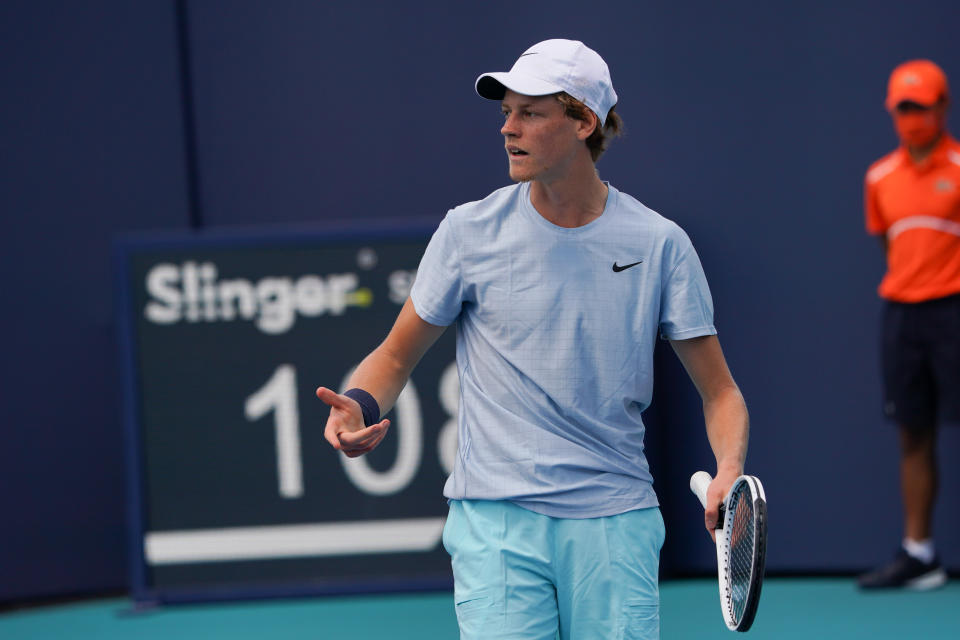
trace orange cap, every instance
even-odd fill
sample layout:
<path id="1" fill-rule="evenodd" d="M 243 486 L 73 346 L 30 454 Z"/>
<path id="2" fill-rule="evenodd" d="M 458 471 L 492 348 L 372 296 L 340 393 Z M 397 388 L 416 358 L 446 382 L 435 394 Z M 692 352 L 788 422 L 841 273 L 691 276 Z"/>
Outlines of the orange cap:
<path id="1" fill-rule="evenodd" d="M 894 69 L 889 79 L 886 106 L 888 110 L 892 110 L 900 103 L 904 101 L 910 101 L 926 106 L 932 106 L 942 97 L 947 97 L 948 93 L 947 78 L 942 69 L 934 63 L 928 60 L 913 60 L 901 64 Z"/>

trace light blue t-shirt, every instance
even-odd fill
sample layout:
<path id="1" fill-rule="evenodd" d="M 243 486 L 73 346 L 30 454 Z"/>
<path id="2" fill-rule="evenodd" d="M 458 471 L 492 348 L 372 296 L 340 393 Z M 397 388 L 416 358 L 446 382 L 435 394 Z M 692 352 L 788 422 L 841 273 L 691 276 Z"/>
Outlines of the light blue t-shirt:
<path id="1" fill-rule="evenodd" d="M 457 361 L 460 381 L 459 442 L 454 468 L 443 494 L 452 499 L 510 500 L 530 510 L 554 517 L 581 518 L 605 516 L 658 505 L 644 451 L 642 411 L 650 404 L 653 386 L 653 352 L 658 332 L 667 339 L 686 339 L 715 333 L 711 295 L 698 257 L 685 233 L 676 225 L 610 185 L 604 214 L 582 228 L 561 228 L 547 221 L 531 205 L 529 182 L 500 189 L 483 200 L 462 205 L 449 212 L 432 237 L 420 264 L 410 297 L 417 313 L 426 322 L 443 327 L 457 322 Z"/>

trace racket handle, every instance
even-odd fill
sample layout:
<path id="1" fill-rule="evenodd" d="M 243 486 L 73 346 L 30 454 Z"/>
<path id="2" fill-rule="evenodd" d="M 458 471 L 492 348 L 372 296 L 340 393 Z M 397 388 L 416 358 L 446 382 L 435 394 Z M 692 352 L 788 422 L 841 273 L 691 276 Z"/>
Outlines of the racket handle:
<path id="1" fill-rule="evenodd" d="M 690 488 L 700 501 L 704 508 L 706 508 L 706 495 L 709 484 L 712 482 L 713 478 L 707 471 L 698 471 L 691 476 L 690 483 Z"/>

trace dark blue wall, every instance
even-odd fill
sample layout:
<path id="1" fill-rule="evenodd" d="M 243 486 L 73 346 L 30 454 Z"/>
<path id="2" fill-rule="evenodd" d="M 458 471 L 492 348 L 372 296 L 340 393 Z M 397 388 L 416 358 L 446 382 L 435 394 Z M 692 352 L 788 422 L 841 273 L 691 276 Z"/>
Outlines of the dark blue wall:
<path id="1" fill-rule="evenodd" d="M 187 215 L 174 14 L 170 3 L 32 1 L 0 2 L 0 256 L 4 284 L 2 382 L 3 412 L 0 474 L 0 600 L 51 594 L 115 589 L 125 584 L 124 539 L 124 489 L 115 332 L 112 317 L 110 251 L 113 235 L 122 230 L 186 227 Z"/>
<path id="2" fill-rule="evenodd" d="M 894 436 L 880 415 L 876 326 L 880 306 L 873 290 L 883 270 L 881 251 L 862 231 L 861 184 L 866 165 L 896 145 L 882 102 L 888 70 L 907 57 L 931 57 L 960 83 L 960 53 L 954 37 L 960 9 L 954 0 L 775 3 L 494 2 L 454 3 L 187 2 L 192 101 L 186 104 L 196 126 L 196 172 L 188 170 L 175 2 L 19 0 L 0 4 L 2 261 L 7 290 L 3 327 L 4 446 L 0 450 L 0 568 L 0 600 L 124 586 L 121 438 L 114 330 L 110 318 L 109 244 L 113 234 L 134 229 L 187 228 L 194 213 L 206 227 L 435 215 L 507 183 L 496 105 L 475 97 L 471 82 L 482 71 L 507 69 L 527 45 L 548 37 L 577 37 L 599 51 L 610 65 L 628 132 L 598 165 L 603 177 L 684 226 L 700 250 L 715 296 L 718 328 L 734 374 L 748 399 L 754 425 L 749 470 L 765 480 L 771 500 L 771 570 L 854 570 L 887 555 L 899 537 Z M 670 528 L 664 563 L 681 572 L 710 561 L 701 533 L 684 528 L 699 517 L 685 486 L 691 470 L 710 459 L 693 392 L 667 350 L 662 355 L 651 449 Z M 959 472 L 946 468 L 936 530 L 948 565 L 960 568 L 960 516 L 949 507 L 960 502 Z M 943 450 L 957 451 L 956 429 L 944 432 Z M 199 184 L 197 209 L 190 211 L 189 177 Z"/>

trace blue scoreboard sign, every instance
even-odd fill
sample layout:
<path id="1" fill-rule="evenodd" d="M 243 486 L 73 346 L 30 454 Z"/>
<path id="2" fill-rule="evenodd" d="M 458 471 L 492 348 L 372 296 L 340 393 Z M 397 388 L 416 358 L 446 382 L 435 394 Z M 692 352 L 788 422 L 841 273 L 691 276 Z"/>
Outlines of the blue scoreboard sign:
<path id="1" fill-rule="evenodd" d="M 322 437 L 328 408 L 313 395 L 317 386 L 343 387 L 351 371 L 386 335 L 407 296 L 431 229 L 422 227 L 327 233 L 313 231 L 167 235 L 124 239 L 116 247 L 118 318 L 122 337 L 129 464 L 132 591 L 136 601 L 155 601 L 439 587 L 451 584 L 449 560 L 440 542 L 446 507 L 441 491 L 455 452 L 459 390 L 452 328 L 421 361 L 393 410 L 391 433 L 376 452 L 351 460 L 333 450 Z"/>

